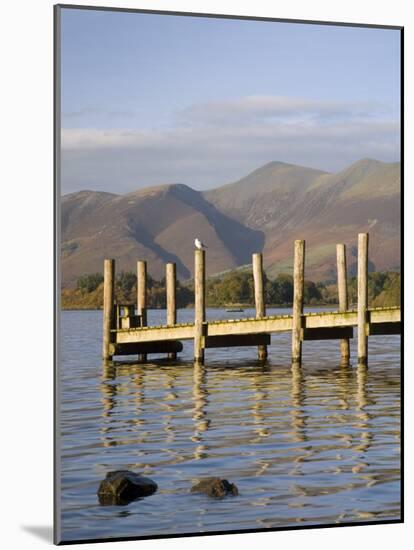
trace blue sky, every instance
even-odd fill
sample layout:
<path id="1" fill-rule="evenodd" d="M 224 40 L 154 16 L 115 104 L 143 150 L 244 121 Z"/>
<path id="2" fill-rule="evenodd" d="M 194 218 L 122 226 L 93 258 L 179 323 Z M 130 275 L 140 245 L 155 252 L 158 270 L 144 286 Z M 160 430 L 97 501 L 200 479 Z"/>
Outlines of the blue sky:
<path id="1" fill-rule="evenodd" d="M 62 193 L 90 189 L 124 192 L 155 184 L 181 182 L 198 189 L 206 189 L 234 181 L 267 162 L 279 160 L 336 172 L 364 156 L 387 161 L 399 160 L 400 58 L 399 32 L 395 30 L 188 17 L 116 12 L 62 9 Z"/>

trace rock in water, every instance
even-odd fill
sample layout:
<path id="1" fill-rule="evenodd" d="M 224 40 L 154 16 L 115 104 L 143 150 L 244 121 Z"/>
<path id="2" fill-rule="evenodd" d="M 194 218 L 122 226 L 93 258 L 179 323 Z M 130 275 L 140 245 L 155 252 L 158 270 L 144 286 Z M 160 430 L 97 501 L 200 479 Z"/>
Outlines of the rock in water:
<path id="1" fill-rule="evenodd" d="M 216 498 L 221 498 L 229 494 L 236 496 L 238 495 L 238 490 L 235 484 L 229 482 L 228 480 L 215 477 L 210 477 L 212 478 L 207 478 L 194 485 L 191 490 L 191 492 L 199 492 L 206 493 L 208 496 Z"/>
<path id="2" fill-rule="evenodd" d="M 154 481 L 148 478 L 127 470 L 116 471 L 108 472 L 105 479 L 101 482 L 98 491 L 98 497 L 101 505 L 124 505 L 129 503 L 139 497 L 148 496 L 154 493 L 158 487 Z"/>

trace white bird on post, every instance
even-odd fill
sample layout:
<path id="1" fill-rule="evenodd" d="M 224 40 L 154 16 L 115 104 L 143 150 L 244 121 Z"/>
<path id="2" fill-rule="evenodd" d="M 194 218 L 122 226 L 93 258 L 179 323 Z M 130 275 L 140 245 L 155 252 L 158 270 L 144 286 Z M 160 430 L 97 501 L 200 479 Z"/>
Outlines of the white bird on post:
<path id="1" fill-rule="evenodd" d="M 202 250 L 209 247 L 204 244 L 197 238 L 195 238 L 194 244 L 197 249 Z"/>

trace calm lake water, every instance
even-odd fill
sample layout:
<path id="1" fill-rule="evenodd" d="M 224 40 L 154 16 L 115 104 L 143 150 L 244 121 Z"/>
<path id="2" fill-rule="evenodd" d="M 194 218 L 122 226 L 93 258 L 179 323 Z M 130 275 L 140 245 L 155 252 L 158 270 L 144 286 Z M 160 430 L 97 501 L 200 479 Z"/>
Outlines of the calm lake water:
<path id="1" fill-rule="evenodd" d="M 192 361 L 192 341 L 184 342 L 184 350 L 174 366 L 161 359 L 145 365 L 130 363 L 104 368 L 101 361 L 102 315 L 100 311 L 63 311 L 61 319 L 61 479 L 62 539 L 67 540 L 205 532 L 396 519 L 400 518 L 400 336 L 371 337 L 369 341 L 369 368 L 339 366 L 339 341 L 304 342 L 303 368 L 292 370 L 290 363 L 290 334 L 273 335 L 267 364 L 263 366 L 256 361 L 256 348 L 206 349 L 206 366 L 194 368 Z M 160 487 L 155 494 L 123 506 L 100 506 L 96 494 L 100 482 L 110 470 L 127 469 L 150 476 Z M 192 484 L 203 477 L 218 475 L 238 485 L 239 496 L 216 500 L 189 491 Z M 207 318 L 254 316 L 253 309 L 238 314 L 209 309 Z M 149 311 L 149 324 L 162 324 L 165 318 L 165 311 Z M 192 321 L 193 310 L 180 310 L 177 322 Z M 282 310 L 268 310 L 269 314 L 289 312 Z M 355 338 L 351 350 L 355 358 Z"/>

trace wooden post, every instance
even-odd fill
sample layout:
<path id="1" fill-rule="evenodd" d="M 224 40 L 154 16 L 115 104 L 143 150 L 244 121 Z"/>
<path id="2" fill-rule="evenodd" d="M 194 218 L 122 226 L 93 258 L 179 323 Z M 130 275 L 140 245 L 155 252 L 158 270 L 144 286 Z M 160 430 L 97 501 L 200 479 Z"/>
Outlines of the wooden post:
<path id="1" fill-rule="evenodd" d="M 204 363 L 204 343 L 203 324 L 205 321 L 205 251 L 203 250 L 195 249 L 195 256 L 194 286 L 195 298 L 195 315 L 194 338 L 194 360 L 198 363 Z"/>
<path id="2" fill-rule="evenodd" d="M 109 347 L 111 342 L 111 332 L 113 316 L 114 298 L 115 261 L 112 259 L 104 259 L 104 282 L 103 305 L 103 346 L 102 355 L 104 360 L 107 360 L 111 358 L 109 351 Z"/>
<path id="3" fill-rule="evenodd" d="M 167 325 L 172 326 L 176 324 L 177 317 L 176 310 L 176 263 L 166 263 L 166 295 L 167 317 Z M 170 352 L 172 353 L 168 353 L 168 358 L 174 360 L 177 358 L 177 354 L 174 352 Z"/>
<path id="4" fill-rule="evenodd" d="M 345 244 L 337 244 L 337 277 L 338 287 L 339 309 L 340 312 L 347 311 L 348 307 L 347 275 L 346 252 L 346 248 Z M 349 338 L 340 339 L 341 361 L 344 364 L 349 364 L 350 350 Z"/>
<path id="5" fill-rule="evenodd" d="M 263 266 L 263 259 L 261 253 L 255 253 L 252 257 L 254 282 L 255 298 L 256 318 L 260 318 L 266 315 L 264 295 Z M 267 345 L 258 345 L 258 356 L 259 360 L 265 360 L 267 357 Z"/>
<path id="6" fill-rule="evenodd" d="M 368 233 L 360 233 L 358 236 L 358 364 L 367 365 L 368 359 L 367 319 L 368 297 Z"/>
<path id="7" fill-rule="evenodd" d="M 140 322 L 141 326 L 147 326 L 147 266 L 146 261 L 138 261 L 137 264 L 137 315 L 140 316 Z M 138 359 L 139 361 L 146 362 L 147 358 L 147 354 L 139 354 Z"/>
<path id="8" fill-rule="evenodd" d="M 296 240 L 294 247 L 294 278 L 293 282 L 294 286 L 293 293 L 292 331 L 292 363 L 301 363 L 302 355 L 302 343 L 301 338 L 303 306 L 304 284 L 305 240 Z"/>

